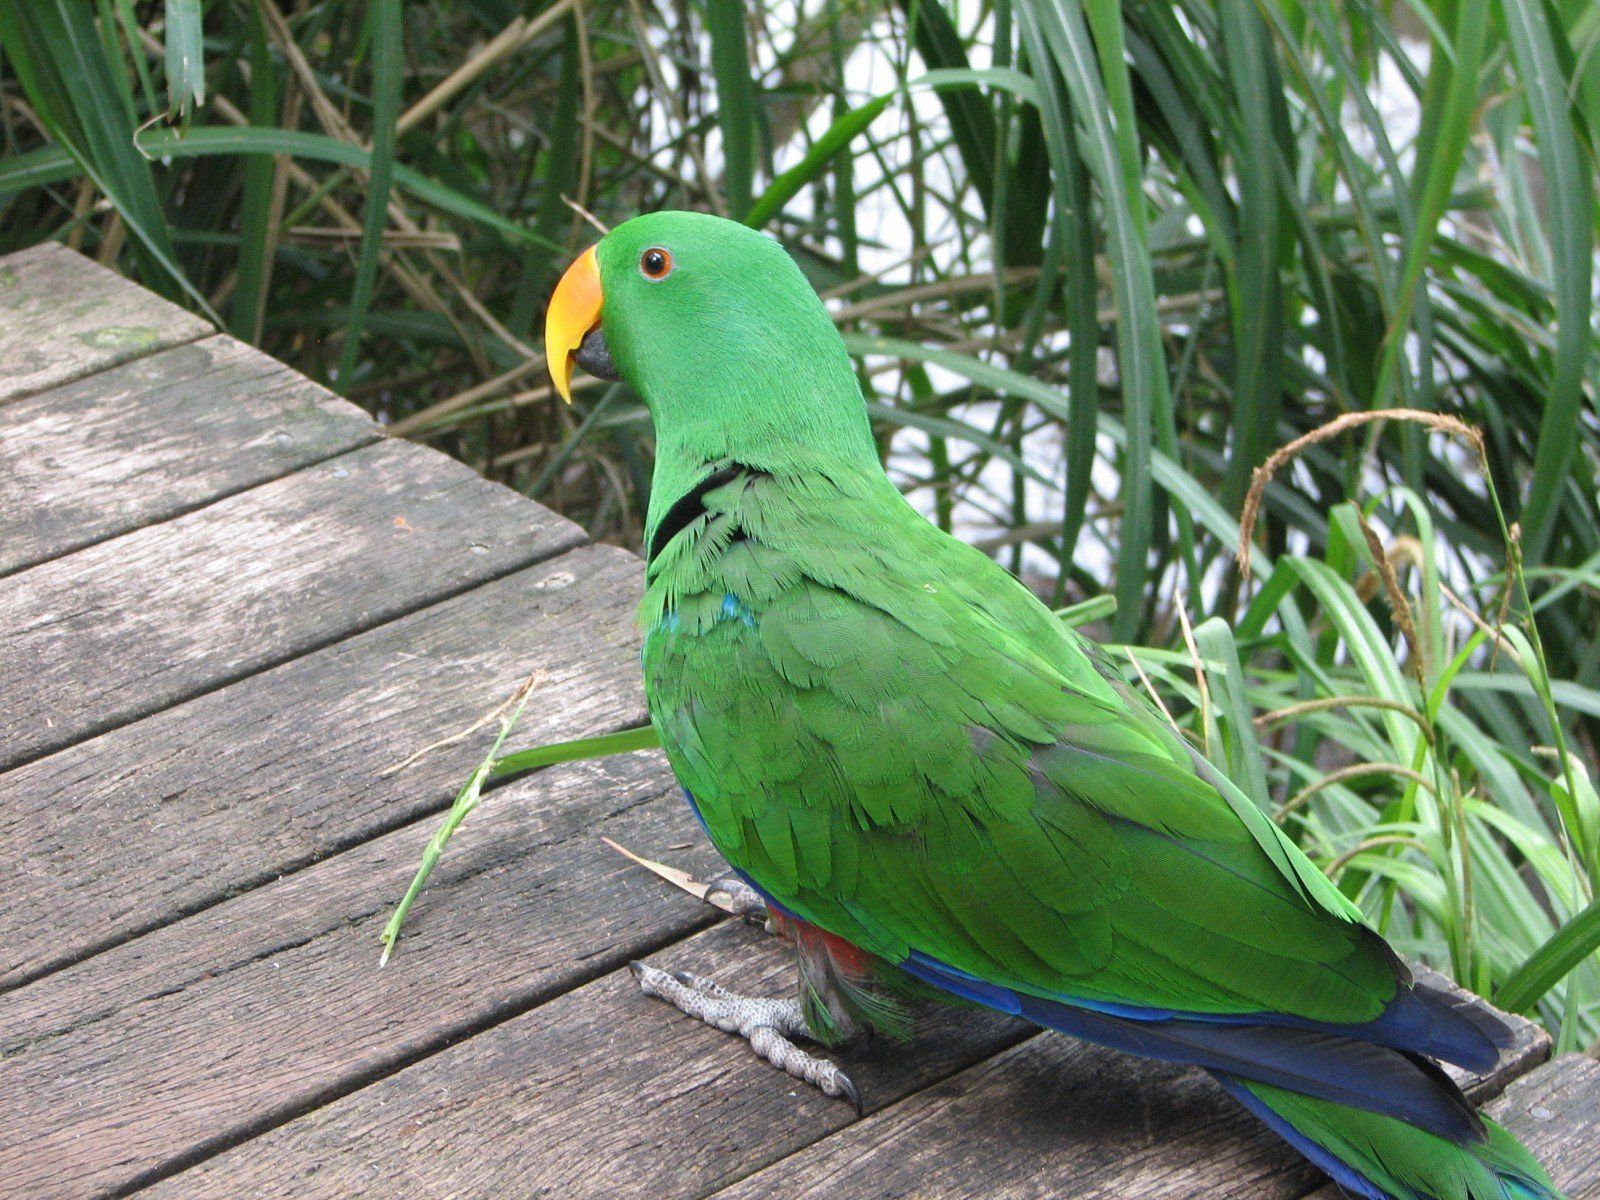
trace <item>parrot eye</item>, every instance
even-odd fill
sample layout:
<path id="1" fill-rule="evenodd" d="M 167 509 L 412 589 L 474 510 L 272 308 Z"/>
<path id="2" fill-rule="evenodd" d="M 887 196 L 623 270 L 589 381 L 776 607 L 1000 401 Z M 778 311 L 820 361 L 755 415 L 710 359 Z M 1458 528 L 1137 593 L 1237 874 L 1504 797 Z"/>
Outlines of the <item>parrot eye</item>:
<path id="1" fill-rule="evenodd" d="M 672 271 L 674 264 L 670 252 L 660 247 L 650 247 L 643 252 L 640 259 L 640 271 L 647 279 L 658 281 L 664 278 Z"/>

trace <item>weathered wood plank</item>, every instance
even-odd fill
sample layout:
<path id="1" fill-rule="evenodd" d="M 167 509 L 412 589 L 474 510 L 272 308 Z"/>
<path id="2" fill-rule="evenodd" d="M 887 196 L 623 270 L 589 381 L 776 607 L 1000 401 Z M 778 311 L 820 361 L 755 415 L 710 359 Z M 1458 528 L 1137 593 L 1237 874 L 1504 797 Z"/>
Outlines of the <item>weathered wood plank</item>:
<path id="1" fill-rule="evenodd" d="M 230 336 L 215 336 L 157 353 L 11 404 L 0 417 L 0 576 L 145 525 L 156 523 L 380 438 L 382 430 L 360 410 Z"/>
<path id="2" fill-rule="evenodd" d="M 1538 1157 L 1569 1200 L 1600 1200 L 1600 1062 L 1574 1053 L 1551 1062 L 1509 1084 L 1501 1098 L 1488 1106 L 1486 1111 L 1516 1134 Z M 1344 1200 L 1344 1194 L 1332 1184 L 1325 1184 L 1312 1194 L 1311 1200 Z"/>
<path id="3" fill-rule="evenodd" d="M 234 496 L 169 522 L 141 529 L 0 580 L 0 769 L 27 761 L 398 616 L 581 542 L 579 528 L 433 451 L 398 442 L 380 442 Z"/>
<path id="4" fill-rule="evenodd" d="M 1535 1153 L 1569 1200 L 1600 1200 L 1600 1062 L 1583 1055 L 1569 1054 L 1512 1083 L 1487 1111 L 1517 1135 Z"/>
<path id="5" fill-rule="evenodd" d="M 57 243 L 49 242 L 0 258 L 0 403 L 37 392 L 132 359 L 206 336 L 214 331 L 206 322 Z"/>
<path id="6" fill-rule="evenodd" d="M 736 1195 L 789 1195 L 786 1155 L 853 1137 L 851 1110 L 777 1076 L 738 1042 L 640 997 L 629 975 L 620 971 L 210 1160 L 155 1188 L 151 1198 L 225 1198 L 241 1190 L 300 1198 L 531 1194 L 570 1197 L 697 1197 L 759 1171 Z M 1009 1160 L 1020 1177 L 1029 1178 L 1040 1093 L 1027 1085 L 1050 1074 L 1048 1089 L 1068 1100 L 1046 1121 L 1070 1126 L 1087 1116 L 1097 1130 L 1122 1121 L 1125 1142 L 1166 1137 L 1198 1106 L 1215 1127 L 1233 1116 L 1230 1103 L 1200 1078 L 1085 1047 L 1064 1069 L 1050 1054 L 1073 1044 L 1051 1036 L 1017 1055 L 1048 1054 L 999 1107 L 1000 1120 L 1019 1119 L 985 1151 Z M 1028 1027 L 986 1014 L 934 1008 L 913 1045 L 845 1048 L 837 1056 L 864 1090 L 873 1128 L 881 1132 L 923 1099 L 905 1096 L 1028 1036 Z M 789 994 L 794 982 L 786 948 L 768 940 L 753 947 L 736 927 L 723 927 L 653 956 L 657 964 L 707 973 L 754 994 Z M 879 1181 L 872 1163 L 851 1161 L 851 1173 L 815 1179 L 817 1195 L 987 1195 L 988 1175 L 963 1177 L 961 1186 L 931 1187 L 910 1176 Z M 925 1152 L 932 1157 L 959 1156 L 979 1131 L 939 1128 Z M 1292 1155 L 1273 1163 L 1274 1141 L 1268 1134 L 1252 1147 L 1256 1176 L 1287 1171 Z M 1131 1103 L 1108 1093 L 1152 1071 L 1162 1077 Z M 1039 1195 L 1055 1195 L 1064 1181 L 1054 1167 L 1038 1178 Z M 963 1119 L 979 1126 L 992 1120 L 988 1107 L 968 1105 Z M 1315 1178 L 1308 1169 L 1289 1179 L 1284 1196 Z M 1175 1115 L 1151 1129 L 1154 1110 L 1171 1102 Z M 1111 1070 L 1106 1097 L 1097 1094 L 1095 1071 Z M 1253 1123 L 1241 1111 L 1235 1132 L 1242 1138 Z M 1545 1044 L 1530 1026 L 1519 1041 Z M 1116 1110 L 1108 1119 L 1091 1111 L 1107 1103 Z M 1162 1094 L 1165 1083 L 1176 1085 L 1176 1102 Z"/>
<path id="7" fill-rule="evenodd" d="M 487 747 L 488 732 L 427 756 L 396 775 L 383 772 L 439 738 L 464 729 L 503 700 L 536 667 L 546 673 L 524 712 L 515 743 L 538 744 L 643 721 L 634 611 L 641 588 L 639 560 L 613 547 L 584 547 L 0 776 L 0 811 L 7 813 L 9 851 L 0 862 L 0 989 L 37 976 L 443 807 Z M 61 1001 L 61 1011 L 82 1015 L 118 994 L 108 991 Z"/>
<path id="8" fill-rule="evenodd" d="M 240 1194 L 291 1195 L 300 1200 L 426 1196 L 558 1196 L 564 1199 L 694 1197 L 781 1158 L 856 1120 L 852 1108 L 778 1074 L 734 1038 L 707 1029 L 641 994 L 623 969 L 209 1161 L 152 1189 L 150 1200 L 223 1200 Z M 869 1111 L 889 1104 L 1025 1036 L 1025 1026 L 996 1017 L 939 1007 L 930 1011 L 909 1048 L 890 1043 L 846 1049 L 836 1056 L 861 1088 Z M 788 947 L 747 927 L 727 924 L 652 956 L 661 965 L 704 972 L 754 994 L 793 995 L 794 976 Z M 856 1184 L 840 1189 L 836 1180 L 833 1195 L 857 1195 Z"/>
<path id="9" fill-rule="evenodd" d="M 694 823 L 656 754 L 555 768 L 500 790 L 457 837 L 408 924 L 406 942 L 386 968 L 379 970 L 377 934 L 412 873 L 434 820 L 406 827 L 0 997 L 0 1027 L 9 1039 L 0 1069 L 0 1192 L 33 1200 L 117 1194 L 346 1092 L 709 923 L 713 910 L 664 886 L 599 843 L 600 834 L 646 849 L 695 843 Z M 709 850 L 673 853 L 704 870 Z"/>
<path id="10" fill-rule="evenodd" d="M 1074 1197 L 1186 1200 L 1194 1196 L 1287 1200 L 1305 1194 L 1322 1176 L 1236 1104 L 1202 1072 L 1149 1062 L 1046 1033 L 715 1194 L 718 1200 L 752 1200 L 778 1194 L 796 1199 L 835 1196 L 841 1178 L 860 1184 L 857 1196 L 982 1196 L 996 1200 Z M 1519 1047 L 1489 1077 L 1467 1081 L 1475 1097 L 1503 1087 L 1507 1071 L 1527 1068 L 1530 1054 L 1549 1041 L 1526 1022 L 1517 1022 Z"/>

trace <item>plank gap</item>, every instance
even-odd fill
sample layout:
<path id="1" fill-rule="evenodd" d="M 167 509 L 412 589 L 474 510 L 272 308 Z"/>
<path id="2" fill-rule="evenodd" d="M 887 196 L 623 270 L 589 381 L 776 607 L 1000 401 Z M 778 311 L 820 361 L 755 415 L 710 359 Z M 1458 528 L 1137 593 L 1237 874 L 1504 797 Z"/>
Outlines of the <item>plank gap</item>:
<path id="1" fill-rule="evenodd" d="M 676 932 L 647 943 L 645 948 L 611 946 L 585 962 L 597 965 L 592 973 L 578 976 L 557 991 L 506 1005 L 457 1028 L 443 1030 L 426 1044 L 385 1063 L 376 1064 L 285 1109 L 208 1141 L 202 1142 L 170 1160 L 131 1178 L 128 1182 L 103 1194 L 115 1200 L 122 1200 L 273 1131 L 325 1106 L 360 1091 L 466 1041 L 550 1003 L 623 967 L 628 959 L 658 953 L 726 921 L 707 905 L 703 922 L 686 931 Z"/>
<path id="2" fill-rule="evenodd" d="M 200 509 L 179 520 L 138 529 L 90 549 L 8 577 L 0 588 L 0 717 L 9 727 L 0 779 L 22 766 L 365 632 L 586 543 L 584 530 L 432 450 L 393 440 L 380 440 Z"/>
<path id="3" fill-rule="evenodd" d="M 411 813 L 389 825 L 380 824 L 335 842 L 331 848 L 289 860 L 241 882 L 231 880 L 226 887 L 175 909 L 160 918 L 145 922 L 24 973 L 0 981 L 0 996 L 15 991 L 156 932 L 206 913 L 211 909 L 360 848 L 373 840 L 438 819 L 451 808 L 451 800 L 444 800 L 416 815 Z M 485 804 L 506 788 L 542 773 L 538 770 L 492 782 L 482 789 Z M 632 727 L 632 722 L 617 722 L 598 727 L 594 737 Z M 419 863 L 426 838 L 419 839 L 417 856 Z M 267 948 L 273 953 L 286 947 L 280 946 Z"/>
<path id="4" fill-rule="evenodd" d="M 526 778 L 515 800 L 465 827 L 411 923 L 412 936 L 385 969 L 379 970 L 377 932 L 410 874 L 427 829 L 408 828 L 236 901 L 187 926 L 173 926 L 101 961 L 12 995 L 0 1024 L 22 1036 L 0 1054 L 0 1097 L 12 1120 L 0 1128 L 0 1176 L 37 1200 L 125 1193 L 134 1186 L 310 1110 L 453 1046 L 473 1044 L 482 1031 L 561 997 L 720 919 L 720 912 L 664 886 L 599 843 L 598 832 L 644 847 L 678 843 L 692 836 L 692 818 L 656 756 L 633 754 L 601 762 L 571 764 Z M 713 858 L 703 846 L 687 859 L 698 871 Z"/>
<path id="5" fill-rule="evenodd" d="M 216 332 L 211 324 L 57 242 L 48 241 L 0 257 L 0 359 L 8 369 L 0 381 L 0 406 L 32 396 L 65 383 L 89 378 L 111 367 L 210 336 Z"/>
<path id="6" fill-rule="evenodd" d="M 631 630 L 633 588 L 617 595 L 618 575 L 630 582 L 635 559 L 611 548 L 579 547 L 413 611 L 225 687 L 261 692 L 263 698 L 199 696 L 129 724 L 151 723 L 147 740 L 156 744 L 171 736 L 168 725 L 186 726 L 205 707 L 239 708 L 246 713 L 280 695 L 293 695 L 314 714 L 318 700 L 307 691 L 306 675 L 342 678 L 352 669 L 385 674 L 399 645 L 423 652 L 445 636 L 449 662 L 462 636 L 439 632 L 458 627 L 470 635 L 515 611 L 533 616 L 536 597 L 576 597 L 505 642 L 504 688 L 463 663 L 429 706 L 446 724 L 426 724 L 426 735 L 413 728 L 420 718 L 410 709 L 388 710 L 378 718 L 421 740 L 338 755 L 350 759 L 343 772 L 355 778 L 377 776 L 421 745 L 447 735 L 494 707 L 513 686 L 508 677 L 523 672 L 551 637 L 570 641 L 569 624 L 580 619 L 572 604 L 583 603 L 585 632 L 599 638 Z M 418 822 L 436 821 L 450 807 L 456 790 L 481 755 L 483 738 L 439 752 L 394 777 L 381 796 L 408 795 L 410 804 L 378 803 L 371 816 L 334 829 L 326 838 L 300 837 L 303 852 L 275 855 L 266 847 L 255 870 L 238 874 L 214 871 L 215 886 L 201 895 L 170 903 L 154 915 L 0 977 L 0 995 L 20 989 L 263 887 L 335 858 Z M 513 744 L 520 746 L 635 727 L 643 720 L 642 699 L 615 691 L 617 674 L 632 672 L 634 657 L 620 654 L 585 665 L 595 696 L 572 695 L 560 671 L 533 695 L 541 705 L 550 691 L 566 696 L 566 712 L 553 718 L 539 712 L 526 713 Z M 121 797 L 164 788 L 162 779 L 142 783 L 123 774 L 128 755 L 139 751 L 125 733 L 121 745 L 106 745 L 93 754 L 93 740 L 57 752 L 35 764 L 31 773 L 0 774 L 0 797 L 8 781 L 25 794 L 46 783 L 32 778 L 49 766 L 48 758 L 62 757 L 63 797 L 81 804 L 72 781 L 82 769 L 115 775 Z M 484 789 L 485 804 L 541 772 L 491 781 Z M 63 891 L 54 903 L 78 910 L 86 903 L 80 892 Z M 88 756 L 88 767 L 72 769 L 66 756 Z M 337 741 L 341 728 L 333 723 L 317 726 Z M 463 712 L 473 695 L 480 697 L 470 716 Z M 569 594 L 565 580 L 584 580 Z M 594 607 L 602 596 L 612 598 L 607 608 Z M 144 851 L 160 857 L 161 848 L 147 844 Z M 237 769 L 248 771 L 253 759 L 247 756 Z M 215 785 L 231 791 L 226 776 Z M 56 806 L 45 793 L 45 812 Z M 57 834 L 41 829 L 46 843 Z M 574 729 L 571 720 L 593 720 Z M 329 658 L 319 670 L 312 659 Z M 373 808 L 378 796 L 360 806 Z"/>
<path id="7" fill-rule="evenodd" d="M 83 379 L 55 386 L 8 405 L 0 422 L 0 579 L 126 535 L 185 516 L 382 439 L 384 431 L 366 413 L 235 338 L 220 333 L 107 368 Z"/>

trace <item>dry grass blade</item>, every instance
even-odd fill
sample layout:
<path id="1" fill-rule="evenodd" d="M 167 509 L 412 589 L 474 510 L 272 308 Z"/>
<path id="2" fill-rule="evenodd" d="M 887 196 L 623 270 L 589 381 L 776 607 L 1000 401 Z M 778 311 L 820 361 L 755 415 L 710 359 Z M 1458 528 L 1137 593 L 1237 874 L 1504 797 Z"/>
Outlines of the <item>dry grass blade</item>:
<path id="1" fill-rule="evenodd" d="M 1422 643 L 1417 631 L 1411 605 L 1400 585 L 1397 572 L 1381 540 L 1361 510 L 1357 508 L 1356 517 L 1390 604 L 1391 609 L 1400 627 L 1409 651 L 1409 665 L 1419 685 L 1425 693 L 1427 687 L 1427 666 L 1424 658 Z"/>
<path id="2" fill-rule="evenodd" d="M 398 131 L 403 133 L 414 127 L 453 99 L 486 71 L 526 45 L 577 7 L 577 0 L 560 0 L 531 19 L 521 16 L 514 18 L 505 28 L 402 114 L 397 124 Z"/>
<path id="3" fill-rule="evenodd" d="M 709 883 L 696 880 L 692 875 L 679 869 L 644 858 L 603 835 L 600 840 L 609 847 L 633 862 L 647 869 L 683 891 L 732 915 L 739 915 L 739 911 L 728 902 L 715 898 L 719 893 L 714 892 Z"/>
<path id="4" fill-rule="evenodd" d="M 385 778 L 399 773 L 430 753 L 459 743 L 486 726 L 500 719 L 513 710 L 520 712 L 522 706 L 533 689 L 541 684 L 549 675 L 542 669 L 534 669 L 512 695 L 494 709 L 486 713 L 464 729 L 424 746 L 400 762 L 380 771 L 380 777 Z"/>
<path id="5" fill-rule="evenodd" d="M 1277 449 L 1253 473 L 1250 487 L 1242 508 L 1236 557 L 1242 575 L 1248 579 L 1250 573 L 1253 535 L 1263 493 L 1277 471 L 1308 447 L 1327 441 L 1357 427 L 1388 421 L 1412 423 L 1462 439 L 1473 449 L 1483 470 L 1487 473 L 1487 458 L 1482 432 L 1458 419 L 1446 414 L 1412 409 L 1385 409 L 1341 415 Z"/>

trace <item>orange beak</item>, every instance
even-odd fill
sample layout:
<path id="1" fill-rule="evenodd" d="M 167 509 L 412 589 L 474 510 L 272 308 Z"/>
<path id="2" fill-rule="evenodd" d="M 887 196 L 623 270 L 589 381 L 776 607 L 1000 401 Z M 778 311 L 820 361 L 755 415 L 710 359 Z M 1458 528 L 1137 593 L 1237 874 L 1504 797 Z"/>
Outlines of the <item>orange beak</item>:
<path id="1" fill-rule="evenodd" d="M 566 402 L 571 403 L 570 382 L 576 354 L 585 336 L 600 323 L 603 297 L 595 247 L 591 247 L 573 262 L 559 282 L 548 307 L 545 331 L 547 366 L 556 389 Z"/>

